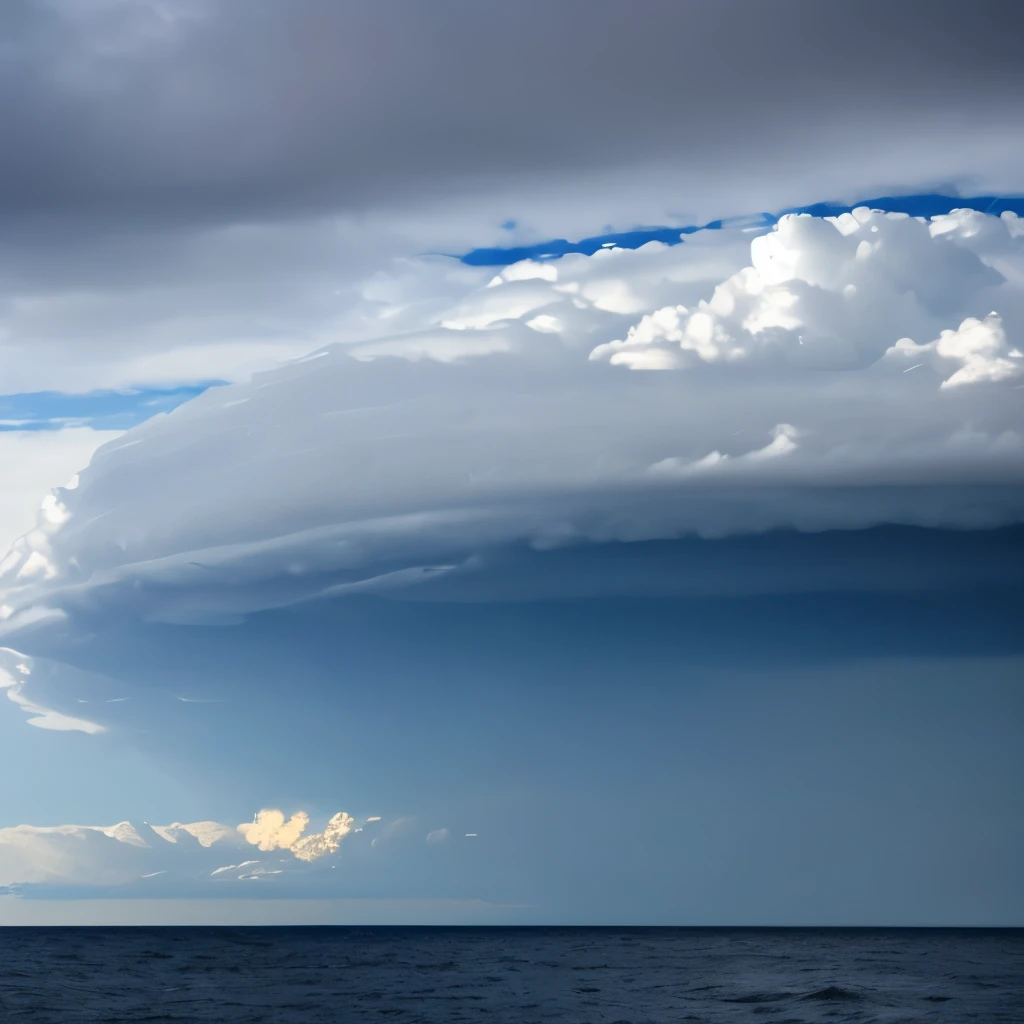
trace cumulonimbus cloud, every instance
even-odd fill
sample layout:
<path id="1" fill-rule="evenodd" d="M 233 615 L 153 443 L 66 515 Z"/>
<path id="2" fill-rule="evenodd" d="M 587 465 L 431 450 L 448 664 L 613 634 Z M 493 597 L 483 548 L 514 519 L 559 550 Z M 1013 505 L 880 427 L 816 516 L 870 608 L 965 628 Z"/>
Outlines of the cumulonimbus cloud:
<path id="1" fill-rule="evenodd" d="M 997 217 L 965 211 L 927 220 L 860 209 L 837 218 L 786 216 L 771 231 L 702 231 L 682 244 L 515 264 L 438 310 L 417 330 L 377 341 L 331 346 L 239 385 L 216 389 L 100 448 L 76 489 L 55 491 L 37 528 L 18 542 L 0 567 L 8 632 L 29 621 L 111 606 L 164 622 L 232 621 L 248 612 L 349 593 L 413 594 L 465 577 L 490 551 L 758 532 L 778 528 L 818 531 L 889 523 L 965 528 L 1013 523 L 1024 519 L 1024 421 L 1019 390 L 1024 371 L 1024 228 L 1013 213 Z"/>

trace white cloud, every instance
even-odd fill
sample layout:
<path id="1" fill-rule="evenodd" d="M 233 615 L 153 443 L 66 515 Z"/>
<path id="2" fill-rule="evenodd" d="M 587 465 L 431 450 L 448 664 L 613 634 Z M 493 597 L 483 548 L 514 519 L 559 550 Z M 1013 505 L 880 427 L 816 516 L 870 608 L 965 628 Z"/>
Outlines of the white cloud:
<path id="1" fill-rule="evenodd" d="M 794 367 L 859 370 L 874 364 L 898 338 L 930 336 L 948 321 L 976 308 L 981 295 L 996 294 L 1005 277 L 971 248 L 957 244 L 974 222 L 932 224 L 906 215 L 883 214 L 861 208 L 837 218 L 817 218 L 806 215 L 783 217 L 774 231 L 751 241 L 751 265 L 737 271 L 693 307 L 677 304 L 646 314 L 623 338 L 595 348 L 590 357 L 638 369 L 651 368 L 656 354 L 665 366 L 691 367 L 699 363 L 784 360 Z M 1017 218 L 988 218 L 999 243 L 1016 240 Z M 1011 299 L 1019 311 L 1021 295 Z"/>
<path id="2" fill-rule="evenodd" d="M 309 862 L 337 852 L 344 837 L 353 829 L 354 819 L 345 812 L 340 812 L 332 817 L 322 832 L 306 835 L 291 845 L 290 850 L 296 858 Z"/>
<path id="3" fill-rule="evenodd" d="M 94 451 L 101 445 L 119 436 L 119 431 L 98 431 L 84 426 L 59 430 L 0 431 L 0 547 L 6 550 L 14 540 L 35 527 L 41 498 L 56 484 L 69 478 L 87 465 Z"/>
<path id="4" fill-rule="evenodd" d="M 237 825 L 237 832 L 249 843 L 262 851 L 271 851 L 279 849 L 291 849 L 299 839 L 309 822 L 309 816 L 303 811 L 299 811 L 287 818 L 279 809 L 262 809 L 255 817 L 253 822 Z"/>
<path id="5" fill-rule="evenodd" d="M 104 727 L 97 723 L 42 706 L 25 693 L 25 688 L 29 683 L 34 663 L 33 659 L 10 648 L 0 647 L 0 691 L 6 692 L 7 697 L 25 713 L 31 716 L 27 720 L 28 724 L 44 729 L 56 731 L 75 731 L 93 734 L 104 732 Z"/>
<path id="6" fill-rule="evenodd" d="M 931 363 L 943 375 L 942 388 L 962 387 L 987 382 L 995 383 L 1024 377 L 1024 351 L 1009 343 L 1000 316 L 994 312 L 982 319 L 966 318 L 956 330 L 943 330 L 938 340 L 919 345 L 908 339 L 901 339 L 886 352 L 886 357 L 912 364 L 903 372 Z M 917 363 L 920 358 L 928 362 Z"/>
<path id="7" fill-rule="evenodd" d="M 4 562 L 1 584 L 9 633 L 21 628 L 18 615 L 53 616 L 104 606 L 162 622 L 231 622 L 252 611 L 364 590 L 407 597 L 439 584 L 452 592 L 490 550 L 518 544 L 541 550 L 570 544 L 720 535 L 790 527 L 811 531 L 889 523 L 953 527 L 991 526 L 1024 519 L 1024 467 L 1024 417 L 1014 382 L 1024 327 L 1024 237 L 1017 218 L 949 215 L 929 222 L 861 209 L 838 218 L 788 217 L 766 235 L 739 228 L 697 233 L 675 248 L 658 244 L 517 266 L 479 279 L 458 278 L 463 294 L 445 303 L 422 302 L 406 322 L 420 329 L 324 350 L 230 388 L 216 389 L 98 450 L 76 490 L 55 492 L 61 522 L 43 517 Z M 437 262 L 427 262 L 423 274 L 436 281 Z M 401 306 L 380 280 L 377 294 Z"/>
<path id="8" fill-rule="evenodd" d="M 441 828 L 429 832 L 426 837 L 426 844 L 435 845 L 445 842 L 449 837 L 450 833 L 447 828 Z"/>
<path id="9" fill-rule="evenodd" d="M 778 424 L 771 431 L 771 441 L 762 447 L 749 450 L 730 460 L 730 456 L 721 452 L 716 449 L 694 461 L 686 461 L 675 458 L 664 459 L 650 467 L 651 474 L 665 478 L 680 477 L 708 471 L 713 469 L 720 474 L 727 469 L 738 466 L 742 467 L 750 463 L 787 456 L 797 450 L 800 432 L 790 424 Z"/>
<path id="10" fill-rule="evenodd" d="M 183 824 L 176 822 L 166 826 L 151 825 L 152 830 L 163 839 L 168 842 L 176 844 L 188 837 L 196 842 L 202 847 L 207 848 L 218 842 L 235 835 L 235 831 L 229 827 L 213 821 L 203 821 Z"/>
<path id="11" fill-rule="evenodd" d="M 128 821 L 123 821 L 112 826 L 100 829 L 107 837 L 129 845 L 148 848 L 149 844 L 143 837 L 132 823 Z"/>
<path id="12" fill-rule="evenodd" d="M 160 835 L 158 830 L 123 821 L 110 826 L 86 825 L 33 826 L 21 825 L 0 829 L 0 884 L 123 885 L 144 877 L 154 877 L 167 873 L 170 866 L 182 867 L 182 861 L 167 860 L 167 851 L 175 849 L 153 837 Z"/>
<path id="13" fill-rule="evenodd" d="M 262 851 L 287 850 L 300 860 L 310 862 L 337 852 L 343 839 L 353 830 L 354 818 L 345 812 L 340 812 L 331 817 L 322 832 L 305 834 L 310 819 L 306 812 L 300 810 L 287 819 L 282 811 L 275 809 L 262 809 L 251 823 L 244 823 L 237 826 L 238 833 L 249 843 Z"/>
<path id="14" fill-rule="evenodd" d="M 227 865 L 216 868 L 210 873 L 211 877 L 221 875 L 230 872 L 240 871 L 261 863 L 255 860 L 247 860 L 235 865 Z"/>
<path id="15" fill-rule="evenodd" d="M 264 809 L 253 820 L 235 829 L 212 820 L 162 826 L 123 821 L 109 826 L 95 825 L 19 826 L 0 828 L 0 885 L 50 885 L 123 886 L 142 878 L 170 875 L 174 885 L 189 885 L 207 879 L 259 880 L 284 875 L 299 865 L 326 859 L 337 853 L 345 837 L 352 831 L 353 818 L 342 811 L 331 818 L 321 832 L 303 835 L 310 817 L 301 811 L 287 819 L 280 811 Z M 271 863 L 243 856 L 252 845 L 265 852 L 285 851 L 292 856 Z"/>
<path id="16" fill-rule="evenodd" d="M 0 829 L 0 885 L 53 883 L 60 884 L 123 884 L 139 877 L 145 863 L 145 850 L 107 835 L 102 828 L 70 825 L 44 828 L 23 825 L 12 828 Z"/>

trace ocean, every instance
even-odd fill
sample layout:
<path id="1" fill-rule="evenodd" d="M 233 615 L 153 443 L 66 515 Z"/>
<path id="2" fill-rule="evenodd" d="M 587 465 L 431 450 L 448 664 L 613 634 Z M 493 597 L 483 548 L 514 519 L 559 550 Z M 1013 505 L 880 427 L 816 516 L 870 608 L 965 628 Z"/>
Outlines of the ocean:
<path id="1" fill-rule="evenodd" d="M 274 1022 L 510 1022 L 638 1023 L 756 1021 L 783 1024 L 822 1022 L 1024 1022 L 1024 930 L 781 930 L 737 929 L 308 927 L 302 928 L 0 928 L 0 1021 L 64 1024 L 142 1022 Z"/>

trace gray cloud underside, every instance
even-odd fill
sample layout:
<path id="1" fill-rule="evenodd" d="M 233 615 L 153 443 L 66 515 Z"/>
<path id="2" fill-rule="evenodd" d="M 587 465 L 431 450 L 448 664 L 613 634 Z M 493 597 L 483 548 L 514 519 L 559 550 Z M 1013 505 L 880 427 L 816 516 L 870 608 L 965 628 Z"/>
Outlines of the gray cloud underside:
<path id="1" fill-rule="evenodd" d="M 0 115 L 6 126 L 0 193 L 8 210 L 21 214 L 143 212 L 155 218 L 188 218 L 387 204 L 532 175 L 579 172 L 643 160 L 683 157 L 692 166 L 723 167 L 743 152 L 800 158 L 844 149 L 861 132 L 893 142 L 908 123 L 938 133 L 966 126 L 988 131 L 1019 123 L 1024 91 L 1017 42 L 1023 24 L 1019 5 L 1008 2 L 915 4 L 910 3 L 688 2 L 653 0 L 627 7 L 612 0 L 572 0 L 483 5 L 457 0 L 379 4 L 309 0 L 253 5 L 242 0 L 79 3 L 5 3 Z"/>

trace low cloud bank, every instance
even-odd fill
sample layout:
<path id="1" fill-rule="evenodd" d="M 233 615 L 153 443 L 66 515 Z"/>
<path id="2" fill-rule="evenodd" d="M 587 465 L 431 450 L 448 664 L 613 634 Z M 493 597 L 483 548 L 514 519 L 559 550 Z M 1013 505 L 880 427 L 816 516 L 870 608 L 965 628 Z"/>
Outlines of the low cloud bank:
<path id="1" fill-rule="evenodd" d="M 331 817 L 320 832 L 306 833 L 310 818 L 303 810 L 287 817 L 278 809 L 263 809 L 251 823 L 242 823 L 235 828 L 213 821 L 161 825 L 124 821 L 111 826 L 73 825 L 43 826 L 21 825 L 0 829 L 0 885 L 17 894 L 21 887 L 46 886 L 115 886 L 131 888 L 135 895 L 152 895 L 153 887 L 191 888 L 217 882 L 270 880 L 308 870 L 313 866 L 334 866 L 343 841 L 353 830 L 355 819 L 343 811 Z M 286 857 L 251 856 L 253 846 L 262 854 L 286 852 Z M 370 833 L 380 834 L 380 827 L 370 827 Z"/>

